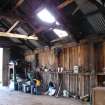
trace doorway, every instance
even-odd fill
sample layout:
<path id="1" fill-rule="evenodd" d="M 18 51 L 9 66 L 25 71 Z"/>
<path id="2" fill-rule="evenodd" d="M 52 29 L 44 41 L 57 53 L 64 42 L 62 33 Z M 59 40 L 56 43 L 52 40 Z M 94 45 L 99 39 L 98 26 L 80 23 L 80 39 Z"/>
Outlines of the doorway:
<path id="1" fill-rule="evenodd" d="M 3 69 L 3 48 L 0 48 L 0 84 L 2 84 L 2 81 L 3 77 L 2 79 Z"/>

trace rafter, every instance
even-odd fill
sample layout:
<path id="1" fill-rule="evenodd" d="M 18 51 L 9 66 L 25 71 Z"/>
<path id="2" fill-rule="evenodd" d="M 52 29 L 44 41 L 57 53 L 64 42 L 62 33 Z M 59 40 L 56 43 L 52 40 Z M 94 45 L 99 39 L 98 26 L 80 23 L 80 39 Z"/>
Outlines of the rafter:
<path id="1" fill-rule="evenodd" d="M 19 34 L 10 33 L 6 32 L 0 32 L 0 37 L 7 37 L 11 38 L 9 37 L 14 38 L 25 39 L 29 40 L 27 39 L 34 40 L 38 40 L 38 37 L 30 36 Z"/>
<path id="2" fill-rule="evenodd" d="M 23 0 L 17 0 L 17 2 L 15 8 L 17 8 L 25 1 Z"/>
<path id="3" fill-rule="evenodd" d="M 17 20 L 7 32 L 9 33 L 10 32 L 18 25 L 20 21 Z"/>
<path id="4" fill-rule="evenodd" d="M 66 0 L 56 8 L 61 9 L 65 7 L 75 1 L 73 0 Z"/>
<path id="5" fill-rule="evenodd" d="M 78 5 L 77 8 L 73 11 L 72 15 L 76 14 L 79 10 L 80 9 Z"/>

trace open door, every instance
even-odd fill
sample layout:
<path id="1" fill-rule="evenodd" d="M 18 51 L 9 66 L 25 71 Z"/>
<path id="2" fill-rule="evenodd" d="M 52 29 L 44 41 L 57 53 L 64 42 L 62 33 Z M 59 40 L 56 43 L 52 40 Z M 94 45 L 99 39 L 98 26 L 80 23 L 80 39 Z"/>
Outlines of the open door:
<path id="1" fill-rule="evenodd" d="M 10 90 L 14 90 L 15 88 L 15 82 L 16 78 L 14 70 L 14 63 L 10 62 L 9 64 L 9 68 L 8 72 L 9 76 L 9 88 Z"/>

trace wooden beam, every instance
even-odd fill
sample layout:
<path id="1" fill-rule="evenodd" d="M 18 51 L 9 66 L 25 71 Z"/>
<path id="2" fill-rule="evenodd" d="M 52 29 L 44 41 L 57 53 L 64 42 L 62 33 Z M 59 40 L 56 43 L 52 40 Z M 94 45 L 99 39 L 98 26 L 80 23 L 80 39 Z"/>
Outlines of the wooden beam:
<path id="1" fill-rule="evenodd" d="M 66 0 L 56 8 L 61 9 L 65 7 L 75 1 L 73 0 Z"/>
<path id="2" fill-rule="evenodd" d="M 65 39 L 63 38 L 59 38 L 55 39 L 49 42 L 53 42 L 52 43 Z"/>
<path id="3" fill-rule="evenodd" d="M 38 37 L 29 36 L 20 34 L 17 34 L 5 32 L 0 32 L 0 36 L 3 37 L 7 37 L 11 38 L 9 37 L 13 38 L 26 39 L 34 40 L 38 40 Z"/>
<path id="4" fill-rule="evenodd" d="M 10 32 L 18 25 L 20 21 L 16 21 L 12 26 L 7 32 L 9 33 Z"/>
<path id="5" fill-rule="evenodd" d="M 60 47 L 61 48 L 69 48 L 67 47 L 71 48 L 69 47 L 75 47 L 80 45 L 80 44 L 75 42 L 71 42 L 71 43 L 59 44 L 57 44 L 51 47 L 52 49 Z"/>
<path id="6" fill-rule="evenodd" d="M 89 42 L 90 47 L 89 45 L 89 66 L 90 72 L 94 73 L 95 71 L 95 60 L 94 47 L 94 43 L 91 39 Z"/>
<path id="7" fill-rule="evenodd" d="M 15 8 L 17 8 L 25 1 L 23 0 L 17 0 L 17 2 Z"/>
<path id="8" fill-rule="evenodd" d="M 73 11 L 72 15 L 73 15 L 78 12 L 80 8 L 79 7 L 78 5 L 77 8 Z"/>

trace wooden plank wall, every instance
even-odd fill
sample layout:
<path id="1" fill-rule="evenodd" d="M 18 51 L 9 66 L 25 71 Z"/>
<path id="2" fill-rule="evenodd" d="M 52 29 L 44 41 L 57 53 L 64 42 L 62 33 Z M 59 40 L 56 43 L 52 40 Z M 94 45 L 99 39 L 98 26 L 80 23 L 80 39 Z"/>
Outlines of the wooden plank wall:
<path id="1" fill-rule="evenodd" d="M 31 51 L 27 51 L 24 55 L 25 56 L 25 60 L 29 62 L 30 62 L 34 61 L 35 57 L 35 53 Z"/>
<path id="2" fill-rule="evenodd" d="M 49 81 L 53 81 L 55 83 L 56 87 L 57 90 L 59 86 L 59 85 L 61 82 L 62 80 L 62 90 L 66 89 L 67 90 L 72 93 L 81 97 L 86 96 L 84 95 L 90 94 L 91 91 L 90 91 L 95 85 L 96 87 L 95 82 L 96 82 L 95 79 L 97 78 L 93 75 L 82 74 L 84 75 L 80 74 L 71 74 L 67 73 L 69 74 L 61 73 L 55 73 L 45 72 L 41 72 L 42 78 L 43 78 L 44 88 L 45 90 L 45 88 L 49 82 Z M 95 81 L 93 85 L 93 82 L 92 81 Z"/>
<path id="3" fill-rule="evenodd" d="M 47 48 L 39 50 L 39 61 L 40 65 L 44 65 L 42 66 L 47 65 L 49 65 L 47 64 L 51 65 L 55 64 L 55 59 L 56 59 L 54 55 L 54 50 L 52 49 Z"/>
<path id="4" fill-rule="evenodd" d="M 99 72 L 103 71 L 103 70 L 105 67 L 105 42 L 101 43 L 96 45 L 95 53 L 96 51 L 95 55 L 97 57 L 95 57 L 96 59 L 95 62 L 96 60 L 95 65 L 97 72 Z"/>
<path id="5" fill-rule="evenodd" d="M 77 65 L 81 66 L 81 69 L 84 70 L 88 70 L 89 68 L 88 69 L 89 61 L 89 45 L 88 44 L 84 44 L 82 45 L 81 45 L 73 47 L 63 48 L 63 50 L 61 56 L 61 64 L 65 69 L 66 70 L 73 70 L 73 66 Z"/>
<path id="6" fill-rule="evenodd" d="M 67 46 L 60 48 L 62 49 L 59 60 L 60 65 L 62 65 L 65 69 L 63 70 L 73 70 L 73 66 L 77 65 L 81 66 L 81 70 L 85 72 L 86 71 L 91 71 L 92 67 L 91 65 L 94 64 L 93 61 L 95 61 L 95 69 L 100 71 L 104 66 L 105 68 L 105 43 L 98 44 L 92 47 L 90 43 L 82 43 L 84 44 L 79 44 L 74 46 L 66 47 Z M 81 96 L 83 96 L 89 93 L 90 92 L 90 88 L 96 86 L 94 85 L 96 81 L 96 77 L 89 75 L 80 75 L 76 76 L 76 75 L 65 74 L 62 76 L 63 82 L 63 89 L 66 89 L 73 93 L 75 93 Z M 55 56 L 54 52 L 54 48 L 48 49 L 50 48 L 46 48 L 38 50 L 39 58 L 40 65 L 58 65 L 58 60 L 57 56 Z M 43 76 L 44 82 L 47 83 L 51 80 L 52 81 L 54 81 L 54 83 L 59 84 L 59 79 L 57 74 L 48 74 L 44 73 Z M 35 53 L 34 51 L 33 53 L 26 55 L 31 58 L 27 58 L 31 60 L 32 55 L 36 54 Z M 91 61 L 91 58 L 89 57 L 93 56 L 92 53 L 95 54 L 95 60 Z M 93 81 L 92 84 L 89 82 Z M 90 49 L 94 49 L 92 50 L 90 52 Z"/>
<path id="7" fill-rule="evenodd" d="M 65 69 L 63 70 L 73 70 L 73 66 L 77 65 L 81 66 L 82 71 L 83 70 L 86 70 L 86 72 L 89 68 L 89 45 L 87 44 L 83 44 L 76 46 L 72 47 L 62 48 L 62 51 L 60 55 L 60 59 L 59 57 L 60 61 L 59 60 L 61 66 L 62 65 Z M 38 50 L 39 57 L 39 61 L 40 65 L 49 65 L 47 64 L 52 65 L 58 65 L 58 59 L 55 55 L 54 53 L 54 49 L 44 48 L 46 49 L 42 49 Z M 32 60 L 33 54 L 30 54 L 25 57 L 27 58 L 25 59 Z"/>
<path id="8" fill-rule="evenodd" d="M 82 44 L 71 47 L 66 47 L 62 48 L 62 53 L 60 55 L 60 63 L 64 68 L 65 66 L 65 70 L 72 70 L 74 65 L 80 65 L 82 70 L 87 71 L 90 69 L 91 69 L 90 66 L 90 46 L 87 42 L 87 44 Z M 100 71 L 104 70 L 102 69 L 105 68 L 105 42 L 102 43 L 99 43 L 94 46 L 95 54 L 94 52 L 95 56 L 94 56 L 95 58 L 95 70 Z M 39 58 L 39 63 L 42 65 L 50 64 L 51 65 L 58 65 L 57 58 L 54 53 L 54 49 L 44 48 L 46 49 L 42 49 L 38 50 Z M 25 59 L 29 61 L 32 61 L 35 57 L 35 51 L 31 52 L 30 52 L 26 54 L 25 55 Z"/>

